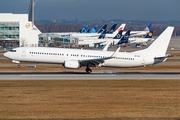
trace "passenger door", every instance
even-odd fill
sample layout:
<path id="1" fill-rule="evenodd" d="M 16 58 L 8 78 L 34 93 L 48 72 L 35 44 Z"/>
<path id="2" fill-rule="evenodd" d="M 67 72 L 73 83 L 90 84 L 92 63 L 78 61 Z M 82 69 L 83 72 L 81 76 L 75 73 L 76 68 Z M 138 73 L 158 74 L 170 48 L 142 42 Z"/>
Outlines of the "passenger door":
<path id="1" fill-rule="evenodd" d="M 26 57 L 26 49 L 24 47 L 22 50 L 22 54 L 21 55 L 22 57 Z"/>

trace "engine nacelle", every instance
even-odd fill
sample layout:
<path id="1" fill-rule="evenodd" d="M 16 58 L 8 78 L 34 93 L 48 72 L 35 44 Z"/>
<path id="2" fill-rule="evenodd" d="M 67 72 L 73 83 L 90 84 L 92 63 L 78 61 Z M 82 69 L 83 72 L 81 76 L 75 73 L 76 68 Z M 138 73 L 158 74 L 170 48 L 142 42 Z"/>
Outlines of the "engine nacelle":
<path id="1" fill-rule="evenodd" d="M 65 61 L 63 65 L 64 65 L 65 68 L 74 68 L 75 69 L 80 68 L 80 64 L 79 61 L 75 60 L 68 60 L 66 61 Z"/>

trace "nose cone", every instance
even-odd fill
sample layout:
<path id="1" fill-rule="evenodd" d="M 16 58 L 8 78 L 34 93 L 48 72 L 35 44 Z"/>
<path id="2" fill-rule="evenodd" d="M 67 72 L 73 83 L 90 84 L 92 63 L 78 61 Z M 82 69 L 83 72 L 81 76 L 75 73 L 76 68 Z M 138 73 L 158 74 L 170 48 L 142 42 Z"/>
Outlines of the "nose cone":
<path id="1" fill-rule="evenodd" d="M 5 52 L 3 55 L 4 57 L 9 58 L 10 57 L 9 52 Z"/>

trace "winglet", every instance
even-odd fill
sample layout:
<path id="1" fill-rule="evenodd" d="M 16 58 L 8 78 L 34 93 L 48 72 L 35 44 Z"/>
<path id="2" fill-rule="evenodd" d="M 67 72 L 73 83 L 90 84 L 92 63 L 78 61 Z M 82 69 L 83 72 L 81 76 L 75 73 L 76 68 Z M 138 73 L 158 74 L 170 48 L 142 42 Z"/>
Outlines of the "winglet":
<path id="1" fill-rule="evenodd" d="M 117 55 L 121 47 L 118 47 L 116 51 L 109 57 L 114 58 L 117 56 Z"/>
<path id="2" fill-rule="evenodd" d="M 102 51 L 107 51 L 108 48 L 111 42 L 107 43 L 109 44 L 105 44 L 107 45 L 104 47 Z"/>

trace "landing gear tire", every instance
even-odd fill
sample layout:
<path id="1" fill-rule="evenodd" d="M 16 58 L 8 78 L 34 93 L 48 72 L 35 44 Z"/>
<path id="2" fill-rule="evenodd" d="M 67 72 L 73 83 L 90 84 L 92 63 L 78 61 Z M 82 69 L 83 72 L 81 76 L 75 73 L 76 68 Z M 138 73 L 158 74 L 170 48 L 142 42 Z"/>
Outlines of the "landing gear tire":
<path id="1" fill-rule="evenodd" d="M 94 44 L 95 49 L 96 48 L 99 48 L 100 46 L 100 44 Z"/>
<path id="2" fill-rule="evenodd" d="M 18 63 L 17 68 L 21 68 L 21 64 L 20 66 Z"/>
<path id="3" fill-rule="evenodd" d="M 87 67 L 86 70 L 86 71 L 89 75 L 92 71 L 91 69 Z"/>

